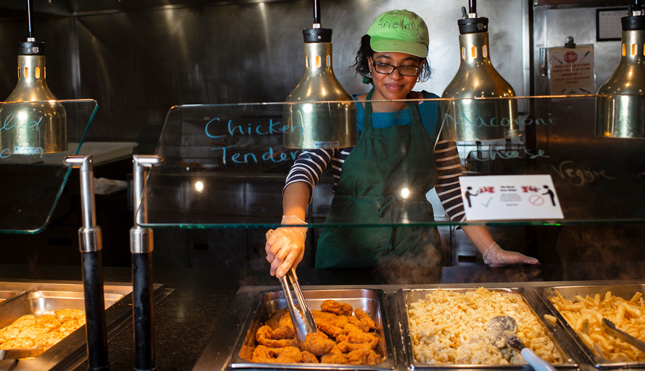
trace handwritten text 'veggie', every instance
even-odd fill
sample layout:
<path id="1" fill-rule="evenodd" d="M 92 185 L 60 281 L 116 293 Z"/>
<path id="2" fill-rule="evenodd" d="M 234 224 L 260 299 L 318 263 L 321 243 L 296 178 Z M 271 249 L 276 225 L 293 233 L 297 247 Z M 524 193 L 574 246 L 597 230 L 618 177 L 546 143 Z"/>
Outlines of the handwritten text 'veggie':
<path id="1" fill-rule="evenodd" d="M 567 160 L 562 162 L 561 162 L 557 168 L 553 165 L 551 165 L 552 169 L 564 180 L 567 180 L 572 186 L 581 186 L 587 183 L 591 183 L 601 178 L 609 180 L 616 180 L 617 178 L 606 175 L 604 170 L 596 171 L 598 170 L 584 170 L 576 167 L 574 161 Z"/>

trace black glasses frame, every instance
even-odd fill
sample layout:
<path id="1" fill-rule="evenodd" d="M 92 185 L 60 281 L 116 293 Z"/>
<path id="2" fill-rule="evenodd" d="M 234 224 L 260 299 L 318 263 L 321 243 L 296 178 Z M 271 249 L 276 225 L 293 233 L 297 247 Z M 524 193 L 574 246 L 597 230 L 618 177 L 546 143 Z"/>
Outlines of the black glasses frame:
<path id="1" fill-rule="evenodd" d="M 393 73 L 394 73 L 394 71 L 398 69 L 399 74 L 403 76 L 408 76 L 408 77 L 417 75 L 422 67 L 420 66 L 395 66 L 390 64 L 373 61 L 372 64 L 376 73 L 389 75 Z M 387 72 L 381 72 L 377 70 L 377 66 L 388 66 L 392 68 L 392 69 L 389 73 Z M 414 68 L 415 72 L 412 74 L 403 73 L 401 68 Z"/>

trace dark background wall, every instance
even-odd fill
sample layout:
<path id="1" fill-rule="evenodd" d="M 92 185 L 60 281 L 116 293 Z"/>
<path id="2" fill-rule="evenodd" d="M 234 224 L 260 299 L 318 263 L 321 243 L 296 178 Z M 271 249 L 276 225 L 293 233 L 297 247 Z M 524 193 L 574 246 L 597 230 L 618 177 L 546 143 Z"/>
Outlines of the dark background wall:
<path id="1" fill-rule="evenodd" d="M 168 0 L 112 0 L 90 1 L 35 0 L 34 30 L 36 39 L 47 44 L 47 83 L 58 99 L 92 98 L 97 100 L 99 109 L 88 136 L 87 141 L 139 141 L 139 152 L 152 154 L 157 136 L 170 107 L 181 104 L 214 104 L 282 101 L 298 82 L 303 70 L 303 50 L 302 29 L 311 28 L 313 9 L 311 0 L 268 1 Z M 519 95 L 544 94 L 545 81 L 534 73 L 539 48 L 561 46 L 570 34 L 580 43 L 595 43 L 594 6 L 623 6 L 627 1 L 480 0 L 477 13 L 490 19 L 491 59 L 496 68 L 511 84 Z M 440 94 L 456 73 L 459 58 L 457 21 L 467 0 L 322 0 L 321 4 L 322 26 L 333 30 L 334 70 L 340 82 L 350 92 L 364 92 L 367 88 L 350 68 L 361 36 L 375 17 L 386 9 L 403 8 L 415 11 L 425 19 L 430 29 L 430 56 L 434 76 L 419 88 Z M 245 265 L 263 267 L 262 243 L 264 231 L 244 230 L 193 231 L 169 229 L 155 231 L 156 258 L 161 263 L 188 266 Z M 80 225 L 76 177 L 69 180 L 67 198 L 62 198 L 51 226 L 40 236 L 2 236 L 2 244 L 24 246 L 6 260 L 68 264 L 78 260 L 77 230 Z M 0 0 L 0 100 L 9 95 L 16 83 L 16 49 L 18 42 L 26 39 L 27 24 L 24 1 Z M 107 264 L 124 265 L 129 263 L 128 230 L 132 222 L 126 191 L 118 195 L 97 198 L 98 221 L 104 230 Z M 532 245 L 552 247 L 574 240 L 560 237 L 560 229 L 550 228 L 547 233 L 501 232 L 502 246 L 519 250 L 527 239 L 546 240 Z M 617 65 L 619 41 L 596 43 L 596 84 L 604 82 Z M 127 180 L 132 165 L 127 160 L 96 169 L 97 176 Z M 460 243 L 466 263 L 476 261 L 466 242 Z M 558 252 L 551 248 L 540 253 L 544 258 L 557 257 Z M 601 246 L 583 254 L 591 259 Z M 69 122 L 73 127 L 86 123 Z M 458 261 L 458 250 L 452 260 Z M 611 238 L 615 234 L 602 231 Z M 83 132 L 73 128 L 69 132 Z"/>

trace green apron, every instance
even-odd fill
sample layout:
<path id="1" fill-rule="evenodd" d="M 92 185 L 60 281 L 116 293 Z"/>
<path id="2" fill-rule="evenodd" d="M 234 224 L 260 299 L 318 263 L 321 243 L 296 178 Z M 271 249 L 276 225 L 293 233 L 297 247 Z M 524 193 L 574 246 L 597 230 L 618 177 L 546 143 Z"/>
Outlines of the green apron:
<path id="1" fill-rule="evenodd" d="M 385 128 L 372 128 L 372 104 L 366 101 L 364 110 L 363 131 L 359 141 L 345 161 L 328 216 L 325 223 L 346 223 L 377 224 L 400 223 L 403 219 L 413 222 L 434 220 L 432 207 L 425 195 L 436 184 L 437 176 L 433 142 L 421 123 L 420 113 L 415 102 L 409 102 L 408 107 L 412 120 L 411 124 L 393 126 Z M 318 241 L 315 268 L 348 267 L 364 268 L 389 265 L 442 266 L 442 252 L 438 230 L 434 227 L 330 227 L 324 227 Z M 400 197 L 400 190 L 405 187 L 411 191 L 407 200 Z M 374 89 L 365 98 L 370 101 Z"/>

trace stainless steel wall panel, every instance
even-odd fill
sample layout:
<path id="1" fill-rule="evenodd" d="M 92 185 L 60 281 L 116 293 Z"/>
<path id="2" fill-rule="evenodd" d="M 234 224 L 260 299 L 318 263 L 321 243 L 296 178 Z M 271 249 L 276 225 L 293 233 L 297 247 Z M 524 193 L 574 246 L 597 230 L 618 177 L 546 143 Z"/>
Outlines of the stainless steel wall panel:
<path id="1" fill-rule="evenodd" d="M 70 17 L 48 19 L 37 24 L 48 44 L 48 68 L 57 71 L 56 79 L 51 74 L 48 83 L 59 98 L 92 98 L 98 101 L 99 109 L 93 126 L 88 135 L 88 140 L 137 140 L 142 127 L 162 124 L 171 105 L 194 103 L 221 103 L 282 101 L 297 84 L 304 70 L 302 30 L 312 26 L 313 2 L 308 0 L 264 2 L 242 1 L 235 2 L 178 0 L 174 1 L 148 0 L 136 3 L 115 1 L 107 2 L 68 2 Z M 413 0 L 328 0 L 321 3 L 322 26 L 333 30 L 333 64 L 338 80 L 351 93 L 367 92 L 368 88 L 351 68 L 360 38 L 377 15 L 389 9 L 404 8 L 417 12 L 425 19 L 430 29 L 430 59 L 434 76 L 418 87 L 440 95 L 457 71 L 459 60 L 457 20 L 461 17 L 461 6 L 467 6 L 467 1 L 437 0 L 421 2 Z M 528 16 L 526 0 L 489 0 L 478 4 L 478 14 L 490 18 L 491 59 L 496 68 L 515 89 L 518 95 L 527 95 L 527 62 L 523 48 L 528 36 L 524 24 Z M 0 20 L 0 30 L 9 29 L 16 37 L 3 39 L 0 43 L 16 42 L 24 38 L 16 21 Z M 15 83 L 0 75 L 0 92 L 9 93 Z M 16 62 L 2 55 L 0 66 L 13 69 Z M 50 45 L 61 45 L 64 39 L 65 46 L 54 52 Z M 61 89 L 59 81 L 70 85 Z"/>
<path id="2" fill-rule="evenodd" d="M 596 41 L 596 7 L 584 7 L 560 9 L 554 9 L 546 7 L 536 7 L 534 19 L 534 34 L 535 52 L 534 65 L 536 69 L 534 95 L 549 94 L 549 78 L 539 76 L 539 48 L 563 47 L 566 41 L 567 36 L 573 36 L 576 44 L 594 44 L 594 65 L 596 89 L 606 81 L 618 66 L 621 56 L 621 41 Z"/>

